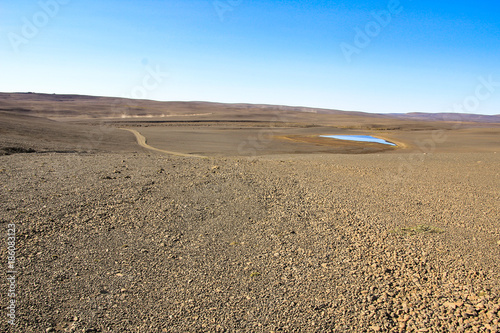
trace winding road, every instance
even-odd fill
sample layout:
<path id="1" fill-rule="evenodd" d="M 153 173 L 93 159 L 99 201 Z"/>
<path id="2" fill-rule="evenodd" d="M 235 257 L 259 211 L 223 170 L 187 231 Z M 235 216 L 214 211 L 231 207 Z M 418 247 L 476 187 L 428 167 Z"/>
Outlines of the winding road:
<path id="1" fill-rule="evenodd" d="M 130 132 L 134 134 L 137 140 L 137 142 L 140 146 L 145 148 L 151 150 L 163 153 L 179 156 L 189 157 L 202 158 L 208 158 L 208 157 L 200 155 L 191 154 L 187 154 L 178 152 L 169 151 L 153 147 L 147 144 L 146 139 L 145 137 L 136 130 L 132 129 L 124 128 L 120 128 L 121 130 L 125 130 Z"/>

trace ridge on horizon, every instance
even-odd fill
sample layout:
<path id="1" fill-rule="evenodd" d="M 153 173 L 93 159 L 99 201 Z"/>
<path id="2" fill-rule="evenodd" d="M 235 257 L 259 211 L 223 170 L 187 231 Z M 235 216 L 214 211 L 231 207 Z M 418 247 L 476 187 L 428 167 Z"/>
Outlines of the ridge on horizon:
<path id="1" fill-rule="evenodd" d="M 281 111 L 318 113 L 321 114 L 333 114 L 346 113 L 371 116 L 377 116 L 394 118 L 435 121 L 464 121 L 494 123 L 500 123 L 500 114 L 491 115 L 487 114 L 440 112 L 427 112 L 421 111 L 402 113 L 375 113 L 363 111 L 343 110 L 339 109 L 284 105 L 259 103 L 248 103 L 242 102 L 236 103 L 232 103 L 209 101 L 163 101 L 151 99 L 133 99 L 124 97 L 102 96 L 79 94 L 64 94 L 48 93 L 26 92 L 0 92 L 0 110 L 6 110 L 3 101 L 8 100 L 21 101 L 26 100 L 19 97 L 31 96 L 40 98 L 47 97 L 47 101 L 57 99 L 55 102 L 69 102 L 69 99 L 96 100 L 113 100 L 116 102 L 130 101 L 129 105 L 137 103 L 146 102 L 162 104 L 166 105 L 170 104 L 187 105 L 199 105 L 222 106 L 234 108 L 259 109 L 277 109 Z"/>

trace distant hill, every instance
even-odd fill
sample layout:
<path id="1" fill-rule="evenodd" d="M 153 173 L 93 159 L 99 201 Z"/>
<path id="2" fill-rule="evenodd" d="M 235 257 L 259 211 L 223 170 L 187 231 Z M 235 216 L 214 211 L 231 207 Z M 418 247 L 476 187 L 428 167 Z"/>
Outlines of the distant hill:
<path id="1" fill-rule="evenodd" d="M 328 125 L 385 129 L 397 128 L 403 119 L 407 125 L 424 129 L 429 127 L 431 122 L 452 122 L 457 121 L 481 124 L 490 123 L 500 123 L 500 115 L 491 116 L 487 115 L 444 113 L 434 113 L 380 114 L 296 106 L 288 106 L 240 103 L 221 103 L 194 101 L 190 102 L 182 102 L 176 101 L 168 102 L 110 97 L 29 93 L 0 93 L 0 112 L 6 112 L 35 117 L 39 117 L 57 120 L 127 119 L 134 118 L 153 118 L 165 121 L 185 121 L 189 120 L 204 121 L 261 121 L 284 122 L 307 124 Z"/>
<path id="2" fill-rule="evenodd" d="M 174 101 L 168 102 L 110 97 L 29 93 L 0 93 L 0 111 L 64 121 L 102 119 L 123 120 L 139 118 L 153 118 L 158 121 L 185 121 L 189 120 L 204 121 L 252 121 L 319 124 L 333 123 L 340 126 L 365 125 L 390 122 L 392 118 L 386 116 L 369 113 L 291 106 L 239 103 L 220 103 L 197 101 Z"/>
<path id="3" fill-rule="evenodd" d="M 500 123 L 500 115 L 483 115 L 477 114 L 455 113 L 430 113 L 412 112 L 414 113 L 398 114 L 387 114 L 388 116 L 395 117 L 401 119 L 421 120 L 426 121 L 456 121 L 467 122 L 490 123 Z"/>

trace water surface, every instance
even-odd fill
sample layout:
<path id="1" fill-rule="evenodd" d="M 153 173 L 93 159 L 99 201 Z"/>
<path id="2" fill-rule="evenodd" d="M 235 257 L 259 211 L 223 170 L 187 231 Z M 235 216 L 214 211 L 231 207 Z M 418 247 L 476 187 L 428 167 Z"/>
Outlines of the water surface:
<path id="1" fill-rule="evenodd" d="M 320 135 L 320 137 L 323 137 L 336 139 L 354 141 L 367 142 L 371 142 L 384 144 L 394 146 L 396 146 L 396 144 L 386 141 L 386 140 L 367 135 Z"/>

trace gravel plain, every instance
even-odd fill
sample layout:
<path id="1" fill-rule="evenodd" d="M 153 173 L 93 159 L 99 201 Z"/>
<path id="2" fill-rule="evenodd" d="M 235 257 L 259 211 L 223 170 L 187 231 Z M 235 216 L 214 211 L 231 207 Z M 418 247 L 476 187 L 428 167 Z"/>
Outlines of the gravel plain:
<path id="1" fill-rule="evenodd" d="M 6 239 L 8 224 L 16 225 L 16 328 L 8 324 L 5 307 L 8 283 L 1 284 L 3 310 L 0 331 L 7 332 L 500 332 L 500 153 L 448 153 L 422 154 L 410 161 L 405 153 L 357 155 L 275 155 L 255 157 L 214 157 L 200 159 L 149 152 L 138 147 L 136 152 L 106 153 L 24 153 L 0 156 L 0 226 Z M 7 249 L 4 245 L 0 251 L 6 267 Z"/>

